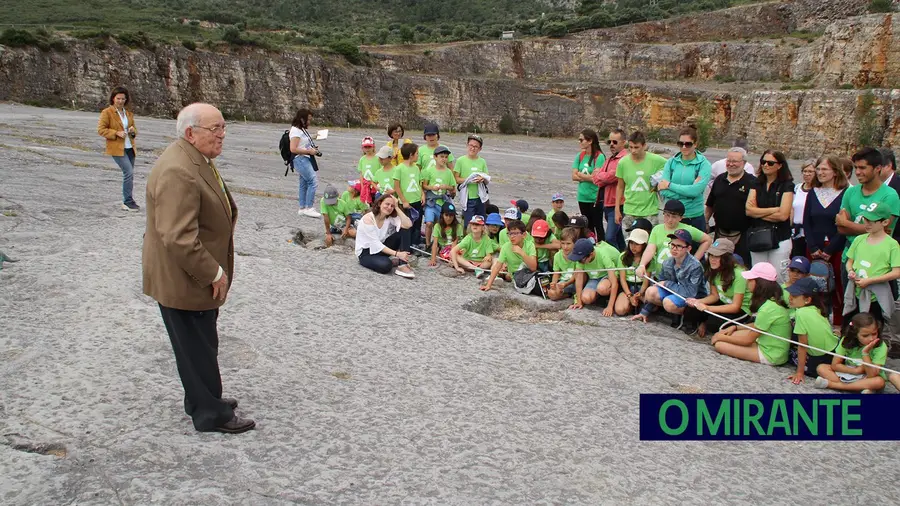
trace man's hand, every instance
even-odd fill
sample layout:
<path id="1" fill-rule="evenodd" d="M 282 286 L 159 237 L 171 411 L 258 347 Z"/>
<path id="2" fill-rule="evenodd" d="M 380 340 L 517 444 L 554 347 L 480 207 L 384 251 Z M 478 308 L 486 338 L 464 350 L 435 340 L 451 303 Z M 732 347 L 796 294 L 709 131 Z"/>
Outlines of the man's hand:
<path id="1" fill-rule="evenodd" d="M 219 280 L 220 281 L 212 282 L 213 298 L 217 300 L 225 300 L 228 288 L 228 284 L 229 280 L 227 273 L 223 272 L 223 273 Z"/>
<path id="2" fill-rule="evenodd" d="M 329 247 L 333 245 L 334 239 L 333 235 L 331 233 L 327 233 L 325 237 L 325 245 Z"/>

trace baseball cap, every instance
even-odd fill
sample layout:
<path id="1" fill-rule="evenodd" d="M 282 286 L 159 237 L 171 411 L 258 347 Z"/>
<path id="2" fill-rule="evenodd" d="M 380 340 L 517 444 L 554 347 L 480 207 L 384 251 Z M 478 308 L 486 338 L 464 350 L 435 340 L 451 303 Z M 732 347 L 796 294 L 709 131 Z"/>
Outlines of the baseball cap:
<path id="1" fill-rule="evenodd" d="M 490 213 L 487 217 L 484 224 L 489 225 L 504 226 L 504 221 L 503 223 L 502 218 L 499 213 Z"/>
<path id="2" fill-rule="evenodd" d="M 529 206 L 528 202 L 522 199 L 518 199 L 520 200 L 512 200 L 511 199 L 510 204 L 514 206 L 523 212 L 527 211 L 529 207 Z"/>
<path id="3" fill-rule="evenodd" d="M 755 263 L 750 270 L 741 272 L 741 275 L 746 279 L 750 280 L 759 278 L 771 281 L 777 281 L 777 272 L 775 268 L 772 264 L 765 262 Z"/>
<path id="4" fill-rule="evenodd" d="M 451 151 L 445 146 L 439 146 L 434 150 L 433 155 L 436 156 L 442 154 L 451 154 Z"/>
<path id="5" fill-rule="evenodd" d="M 348 186 L 354 190 L 358 192 L 361 192 L 361 182 L 358 180 L 352 180 L 348 181 Z"/>
<path id="6" fill-rule="evenodd" d="M 337 203 L 338 197 L 338 192 L 336 188 L 332 185 L 327 185 L 324 191 L 323 197 L 326 205 L 333 205 Z"/>
<path id="7" fill-rule="evenodd" d="M 691 234 L 687 230 L 683 229 L 677 229 L 671 234 L 669 234 L 666 236 L 670 239 L 676 239 L 685 242 L 688 246 L 692 245 L 693 241 Z"/>
<path id="8" fill-rule="evenodd" d="M 648 219 L 644 218 L 639 218 L 634 221 L 632 227 L 628 231 L 629 233 L 634 230 L 639 229 L 644 230 L 648 232 L 648 235 L 652 231 L 653 225 Z"/>
<path id="9" fill-rule="evenodd" d="M 389 146 L 382 146 L 375 155 L 379 158 L 384 159 L 393 158 L 393 149 Z"/>
<path id="10" fill-rule="evenodd" d="M 373 147 L 375 146 L 375 142 L 372 136 L 367 136 L 362 139 L 362 147 Z"/>
<path id="11" fill-rule="evenodd" d="M 721 256 L 728 253 L 734 253 L 735 247 L 734 243 L 730 240 L 726 238 L 720 238 L 713 242 L 713 243 L 708 250 L 708 254 L 715 256 Z"/>
<path id="12" fill-rule="evenodd" d="M 804 257 L 800 256 L 793 257 L 787 269 L 794 269 L 806 274 L 810 274 L 810 263 L 808 259 Z"/>
<path id="13" fill-rule="evenodd" d="M 549 234 L 550 227 L 547 221 L 539 219 L 533 223 L 532 227 L 531 236 L 543 238 Z"/>
<path id="14" fill-rule="evenodd" d="M 801 295 L 810 296 L 819 292 L 819 285 L 815 279 L 810 277 L 802 278 L 786 288 L 786 290 L 789 294 L 797 296 Z"/>
<path id="15" fill-rule="evenodd" d="M 587 238 L 581 238 L 576 241 L 572 251 L 567 257 L 569 261 L 580 261 L 589 256 L 594 249 L 594 242 Z"/>
<path id="16" fill-rule="evenodd" d="M 733 260 L 734 258 L 735 265 L 744 266 L 745 266 L 745 263 L 743 259 L 739 254 L 735 253 L 733 255 Z"/>
<path id="17" fill-rule="evenodd" d="M 570 217 L 569 224 L 570 227 L 585 228 L 589 227 L 588 226 L 588 221 L 586 217 L 582 215 L 575 215 Z"/>
<path id="18" fill-rule="evenodd" d="M 684 216 L 685 211 L 685 207 L 683 203 L 677 200 L 667 200 L 664 206 L 664 212 L 667 212 Z"/>
<path id="19" fill-rule="evenodd" d="M 480 136 L 476 134 L 469 134 L 467 138 L 467 143 L 471 140 L 475 140 L 480 143 L 478 144 L 483 147 L 483 138 Z"/>
<path id="20" fill-rule="evenodd" d="M 561 192 L 557 192 L 552 195 L 551 200 L 552 202 L 559 201 L 563 201 L 565 200 L 564 196 Z"/>
<path id="21" fill-rule="evenodd" d="M 626 240 L 638 244 L 647 244 L 649 240 L 649 234 L 646 230 L 640 229 L 633 229 Z"/>
<path id="22" fill-rule="evenodd" d="M 880 221 L 891 217 L 891 212 L 888 206 L 877 203 L 873 203 L 860 213 L 862 217 L 870 221 Z"/>
<path id="23" fill-rule="evenodd" d="M 456 214 L 456 210 L 455 206 L 451 203 L 449 202 L 445 202 L 442 207 L 441 209 L 441 213 L 444 214 Z"/>
<path id="24" fill-rule="evenodd" d="M 470 219 L 469 224 L 473 224 L 484 225 L 485 223 L 485 219 L 483 216 L 479 215 L 475 215 Z"/>
<path id="25" fill-rule="evenodd" d="M 514 208 L 509 208 L 504 212 L 504 216 L 503 217 L 507 219 L 520 219 L 521 215 L 518 209 L 513 207 Z"/>
<path id="26" fill-rule="evenodd" d="M 424 135 L 428 135 L 439 134 L 439 128 L 437 124 L 435 123 L 427 123 L 424 127 Z"/>

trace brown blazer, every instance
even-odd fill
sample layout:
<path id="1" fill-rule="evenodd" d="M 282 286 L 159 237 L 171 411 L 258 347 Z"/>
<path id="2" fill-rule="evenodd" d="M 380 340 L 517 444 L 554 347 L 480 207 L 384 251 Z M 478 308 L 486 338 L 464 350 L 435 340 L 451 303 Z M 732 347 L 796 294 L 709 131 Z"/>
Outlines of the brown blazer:
<path id="1" fill-rule="evenodd" d="M 183 138 L 168 146 L 150 171 L 146 187 L 146 227 L 142 256 L 144 292 L 166 307 L 194 311 L 203 311 L 220 307 L 225 301 L 213 299 L 211 286 L 220 265 L 229 278 L 229 287 L 233 280 L 234 254 L 233 234 L 237 216 L 237 208 L 227 186 L 224 194 L 209 164 L 201 153 Z"/>
<path id="2" fill-rule="evenodd" d="M 117 137 L 116 132 L 124 129 L 121 119 L 115 107 L 111 105 L 102 111 L 98 123 L 98 134 L 106 139 L 106 145 L 105 154 L 113 156 L 125 156 L 125 139 Z M 130 126 L 135 126 L 134 119 L 133 114 L 130 110 L 124 109 Z M 135 146 L 135 139 L 133 137 L 131 141 L 133 149 Z M 136 126 L 135 133 L 137 133 Z"/>

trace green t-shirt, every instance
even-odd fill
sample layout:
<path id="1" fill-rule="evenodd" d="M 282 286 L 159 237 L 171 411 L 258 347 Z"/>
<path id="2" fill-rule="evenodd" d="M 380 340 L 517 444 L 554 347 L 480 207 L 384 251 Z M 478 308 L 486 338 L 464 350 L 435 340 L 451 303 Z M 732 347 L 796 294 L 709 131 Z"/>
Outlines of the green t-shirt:
<path id="1" fill-rule="evenodd" d="M 787 339 L 791 338 L 792 330 L 787 308 L 786 308 L 771 300 L 767 300 L 759 309 L 754 324 L 758 330 L 767 332 Z M 790 343 L 761 333 L 756 341 L 760 350 L 769 363 L 776 365 L 787 363 Z"/>
<path id="2" fill-rule="evenodd" d="M 378 186 L 378 191 L 383 193 L 390 189 L 393 189 L 393 182 L 395 169 L 389 166 L 388 170 L 380 169 L 374 172 L 375 179 L 373 180 Z"/>
<path id="3" fill-rule="evenodd" d="M 592 174 L 596 168 L 602 167 L 605 161 L 605 155 L 599 152 L 591 165 L 590 152 L 580 152 L 575 158 L 571 167 L 583 174 Z M 577 197 L 577 202 L 586 202 L 593 203 L 596 201 L 599 189 L 593 182 L 583 181 L 578 182 Z"/>
<path id="4" fill-rule="evenodd" d="M 580 267 L 577 262 L 571 261 L 566 258 L 566 254 L 561 250 L 554 255 L 553 264 L 553 271 L 564 273 L 559 276 L 559 283 L 568 282 L 574 274 L 574 270 L 579 269 Z"/>
<path id="5" fill-rule="evenodd" d="M 498 247 L 502 247 L 504 245 L 509 243 L 510 241 L 508 237 L 508 233 L 506 228 L 504 228 L 499 232 L 498 241 Z M 528 241 L 533 242 L 534 240 L 530 234 L 526 232 L 525 235 L 525 241 L 528 242 Z"/>
<path id="6" fill-rule="evenodd" d="M 432 239 L 437 241 L 439 247 L 443 247 L 453 243 L 453 231 L 452 227 L 443 228 L 443 224 L 435 223 L 432 233 Z M 462 224 L 457 224 L 456 231 L 456 238 L 458 242 L 463 236 L 463 229 Z"/>
<path id="7" fill-rule="evenodd" d="M 405 163 L 400 163 L 394 170 L 394 174 L 393 179 L 399 182 L 400 189 L 408 202 L 412 203 L 421 202 L 422 194 L 420 183 L 421 181 L 421 174 L 417 165 L 408 165 Z"/>
<path id="8" fill-rule="evenodd" d="M 619 256 L 617 264 L 617 267 L 621 268 L 630 267 L 634 267 L 636 269 L 640 262 L 640 256 L 635 256 L 632 265 L 624 265 L 624 259 L 626 252 L 622 252 Z M 635 270 L 625 271 L 625 275 L 626 281 L 630 284 L 638 284 L 642 283 L 642 278 L 638 277 Z"/>
<path id="9" fill-rule="evenodd" d="M 487 164 L 483 158 L 479 157 L 473 161 L 468 155 L 463 156 L 456 160 L 453 171 L 459 175 L 464 180 L 474 173 L 478 172 L 488 174 Z M 467 199 L 473 199 L 478 198 L 478 184 L 467 184 Z"/>
<path id="10" fill-rule="evenodd" d="M 527 269 L 521 256 L 512 251 L 512 243 L 507 243 L 500 248 L 499 261 L 507 265 L 507 272 L 513 273 L 523 268 Z M 536 258 L 536 250 L 533 241 L 524 241 L 521 247 L 525 254 Z"/>
<path id="11" fill-rule="evenodd" d="M 624 194 L 625 202 L 623 206 L 624 215 L 639 217 L 646 217 L 657 214 L 659 209 L 659 202 L 657 193 L 653 192 L 650 177 L 662 170 L 666 163 L 666 159 L 654 153 L 648 152 L 640 163 L 635 163 L 629 154 L 618 161 L 616 172 L 616 177 L 624 181 Z"/>
<path id="12" fill-rule="evenodd" d="M 327 205 L 323 197 L 320 201 L 320 213 L 328 216 L 330 225 L 335 225 L 338 217 L 341 217 L 345 216 L 345 203 L 340 199 L 337 200 L 336 204 L 332 205 Z"/>
<path id="13" fill-rule="evenodd" d="M 419 146 L 418 153 L 418 159 L 416 163 L 422 172 L 423 171 L 436 166 L 436 162 L 434 158 L 434 148 L 431 148 L 426 144 Z M 452 165 L 455 159 L 451 153 L 448 157 L 448 167 Z"/>
<path id="14" fill-rule="evenodd" d="M 551 250 L 546 248 L 536 248 L 537 261 L 542 262 L 550 262 L 550 254 Z"/>
<path id="15" fill-rule="evenodd" d="M 481 240 L 476 242 L 472 233 L 462 239 L 458 244 L 459 249 L 463 251 L 463 258 L 471 262 L 482 262 L 486 256 L 495 252 L 499 247 L 494 240 L 488 237 L 487 234 L 483 234 Z"/>
<path id="16" fill-rule="evenodd" d="M 863 223 L 862 212 L 873 204 L 883 205 L 887 205 L 895 218 L 888 229 L 887 234 L 891 235 L 896 223 L 896 216 L 900 215 L 900 198 L 894 189 L 883 183 L 872 195 L 867 196 L 863 195 L 862 189 L 862 185 L 853 186 L 848 188 L 844 193 L 841 204 L 841 209 L 846 210 L 852 222 L 860 224 Z M 847 236 L 847 240 L 842 261 L 846 262 L 848 252 L 852 244 L 857 236 Z"/>
<path id="17" fill-rule="evenodd" d="M 888 273 L 895 267 L 900 267 L 900 246 L 893 237 L 887 236 L 877 244 L 872 244 L 867 241 L 869 234 L 863 234 L 856 237 L 847 253 L 847 258 L 853 259 L 853 269 L 858 278 L 874 278 Z M 856 296 L 861 290 L 857 285 Z"/>
<path id="18" fill-rule="evenodd" d="M 438 170 L 434 164 L 422 171 L 421 181 L 423 185 L 428 184 L 429 186 L 438 185 L 443 185 L 456 186 L 455 178 L 453 173 L 450 169 Z M 447 190 L 429 190 L 434 193 L 440 195 L 447 193 Z M 444 201 L 443 199 L 439 199 L 435 202 L 439 205 L 443 205 Z"/>
<path id="19" fill-rule="evenodd" d="M 720 301 L 724 306 L 734 302 L 735 294 L 742 293 L 744 296 L 741 307 L 742 311 L 747 314 L 751 314 L 752 291 L 749 289 L 747 281 L 741 274 L 746 269 L 739 267 L 735 267 L 735 278 L 728 290 L 724 290 L 720 273 L 713 279 Z"/>
<path id="20" fill-rule="evenodd" d="M 380 160 L 374 155 L 370 157 L 364 156 L 360 158 L 357 168 L 361 178 L 370 181 L 375 181 L 375 172 L 381 169 Z"/>
<path id="21" fill-rule="evenodd" d="M 665 224 L 661 223 L 658 225 L 654 226 L 649 237 L 648 245 L 652 244 L 656 245 L 656 256 L 648 267 L 648 272 L 657 273 L 661 271 L 662 265 L 666 259 L 671 258 L 671 252 L 668 245 L 671 240 L 667 236 L 675 231 L 666 230 Z M 695 242 L 699 242 L 702 240 L 704 233 L 695 227 L 683 223 L 679 223 L 676 229 L 683 229 L 688 231 Z M 692 250 L 691 254 L 695 254 Z"/>
<path id="22" fill-rule="evenodd" d="M 362 201 L 359 196 L 355 197 L 351 197 L 350 191 L 344 191 L 338 201 L 342 201 L 344 206 L 343 211 L 346 214 L 359 213 L 364 214 L 369 211 L 370 206 Z"/>
<path id="23" fill-rule="evenodd" d="M 864 364 L 862 354 L 863 347 L 856 347 L 849 350 L 843 347 L 843 342 L 836 347 L 835 353 L 841 355 L 848 357 L 849 360 L 845 360 L 845 364 L 849 367 L 859 367 Z M 882 366 L 886 363 L 887 353 L 887 346 L 885 342 L 882 342 L 870 351 L 870 359 L 873 364 Z M 879 374 L 885 379 L 887 379 L 887 374 L 882 370 Z"/>
<path id="24" fill-rule="evenodd" d="M 578 269 L 588 271 L 588 270 L 609 269 L 616 268 L 619 262 L 619 252 L 612 246 L 604 241 L 594 246 L 594 258 L 591 262 L 583 263 L 579 262 Z M 602 279 L 608 276 L 610 272 L 588 272 L 588 279 Z"/>
<path id="25" fill-rule="evenodd" d="M 832 352 L 838 344 L 838 339 L 833 333 L 831 324 L 819 311 L 815 306 L 808 306 L 796 309 L 795 316 L 794 333 L 798 335 L 807 334 L 808 345 Z M 821 356 L 825 353 L 815 350 L 807 349 L 809 356 Z"/>

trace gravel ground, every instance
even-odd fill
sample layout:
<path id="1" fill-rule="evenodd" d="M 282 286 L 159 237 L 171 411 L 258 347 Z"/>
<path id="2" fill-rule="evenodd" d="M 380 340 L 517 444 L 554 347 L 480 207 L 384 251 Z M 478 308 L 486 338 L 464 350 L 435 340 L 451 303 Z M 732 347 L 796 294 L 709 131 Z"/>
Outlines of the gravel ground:
<path id="1" fill-rule="evenodd" d="M 172 352 L 155 303 L 141 293 L 140 251 L 145 214 L 119 211 L 120 174 L 95 132 L 96 114 L 0 104 L 0 249 L 21 262 L 5 265 L 0 276 L 0 500 L 3 504 L 236 504 L 731 503 L 887 503 L 898 496 L 897 443 L 641 443 L 638 438 L 638 394 L 674 392 L 814 392 L 810 381 L 797 387 L 786 382 L 789 370 L 745 363 L 717 355 L 706 343 L 674 333 L 662 322 L 644 325 L 603 317 L 594 309 L 558 312 L 558 305 L 516 295 L 507 286 L 482 295 L 474 278 L 452 276 L 447 268 L 419 267 L 414 281 L 374 274 L 358 266 L 347 245 L 321 250 L 289 241 L 298 229 L 314 239 L 321 224 L 296 215 L 296 174 L 285 179 L 276 147 L 283 125 L 237 124 L 230 126 L 219 168 L 235 190 L 239 209 L 235 284 L 220 319 L 220 358 L 226 394 L 240 398 L 242 414 L 257 420 L 258 430 L 239 436 L 195 433 L 185 415 Z M 568 175 L 575 141 L 489 136 L 484 155 L 496 177 L 495 195 L 541 202 L 560 189 L 575 197 Z M 337 184 L 352 175 L 363 131 L 334 129 L 323 148 L 322 179 Z M 144 183 L 155 156 L 173 139 L 174 121 L 141 118 L 135 196 L 143 205 Z M 461 150 L 463 137 L 445 135 L 451 149 Z M 869 475 L 863 487 L 850 484 Z"/>

